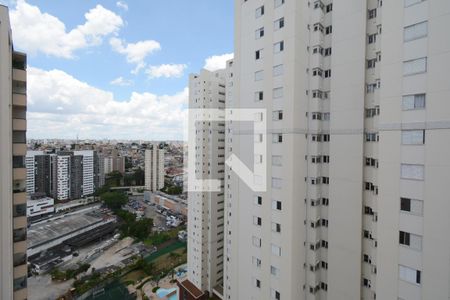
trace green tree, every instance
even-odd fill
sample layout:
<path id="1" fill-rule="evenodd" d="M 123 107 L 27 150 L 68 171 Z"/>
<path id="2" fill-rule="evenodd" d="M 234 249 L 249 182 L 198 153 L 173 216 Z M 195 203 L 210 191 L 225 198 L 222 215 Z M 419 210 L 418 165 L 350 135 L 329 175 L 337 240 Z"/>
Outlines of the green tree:
<path id="1" fill-rule="evenodd" d="M 107 207 L 114 211 L 119 209 L 128 202 L 127 196 L 125 194 L 118 192 L 105 192 L 107 193 L 103 193 L 100 197 L 101 199 Z"/>
<path id="2" fill-rule="evenodd" d="M 114 171 L 106 175 L 106 181 L 107 185 L 109 185 L 115 187 L 121 186 L 121 182 L 123 178 L 123 175 L 118 171 Z"/>

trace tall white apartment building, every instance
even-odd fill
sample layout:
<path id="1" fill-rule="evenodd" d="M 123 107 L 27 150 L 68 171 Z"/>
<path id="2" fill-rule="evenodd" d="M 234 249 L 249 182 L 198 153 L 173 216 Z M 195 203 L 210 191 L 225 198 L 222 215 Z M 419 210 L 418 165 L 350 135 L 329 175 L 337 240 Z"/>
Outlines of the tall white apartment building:
<path id="1" fill-rule="evenodd" d="M 26 158 L 25 156 L 25 161 L 27 173 L 26 188 L 26 193 L 31 194 L 35 193 L 36 169 L 35 156 L 38 155 L 43 155 L 43 151 L 27 151 Z"/>
<path id="2" fill-rule="evenodd" d="M 145 185 L 146 189 L 154 192 L 158 191 L 164 187 L 164 178 L 165 174 L 164 165 L 164 161 L 165 149 L 159 149 L 158 145 L 154 144 L 151 149 L 147 149 L 145 152 Z"/>
<path id="3" fill-rule="evenodd" d="M 27 299 L 27 252 L 26 177 L 25 158 L 27 146 L 26 141 L 27 122 L 26 117 L 27 104 L 26 87 L 27 76 L 26 69 L 26 54 L 14 52 L 8 8 L 0 4 L 0 299 Z"/>
<path id="4" fill-rule="evenodd" d="M 71 171 L 70 173 L 71 167 L 71 154 L 66 154 L 64 155 L 58 155 L 57 158 L 57 199 L 61 201 L 69 200 L 71 195 Z"/>
<path id="5" fill-rule="evenodd" d="M 82 156 L 82 165 L 83 173 L 82 182 L 82 197 L 85 197 L 91 195 L 95 192 L 94 177 L 94 151 L 89 150 L 85 150 L 83 151 L 74 151 L 74 155 L 77 156 Z"/>
<path id="6" fill-rule="evenodd" d="M 217 295 L 222 295 L 223 284 L 224 234 L 225 227 L 224 220 L 224 208 L 225 154 L 225 121 L 206 121 L 195 123 L 195 132 L 188 133 L 195 135 L 195 147 L 190 145 L 188 151 L 195 151 L 195 168 L 190 167 L 190 171 L 195 169 L 195 174 L 189 174 L 199 180 L 219 180 L 222 190 L 218 192 L 189 191 L 188 196 L 188 282 L 192 283 L 197 289 L 210 296 Z M 224 110 L 226 93 L 225 78 L 225 71 L 221 70 L 213 72 L 202 70 L 199 74 L 191 74 L 189 81 L 189 109 L 205 109 Z M 182 286 L 190 286 L 185 284 Z"/>
<path id="7" fill-rule="evenodd" d="M 256 137 L 245 124 L 234 122 L 227 129 L 231 152 L 250 167 L 254 164 L 253 143 L 266 143 L 268 174 L 254 174 L 267 177 L 267 192 L 254 192 L 232 172 L 226 184 L 224 278 L 223 299 L 343 299 L 385 299 L 389 300 L 448 299 L 450 295 L 450 242 L 448 213 L 450 206 L 445 187 L 450 184 L 450 138 L 450 87 L 447 74 L 450 67 L 450 42 L 445 31 L 450 25 L 450 2 L 443 0 L 409 0 L 387 1 L 376 0 L 318 1 L 269 0 L 235 0 L 235 56 L 232 68 L 232 108 L 262 108 L 267 110 L 268 134 Z M 201 235 L 189 247 L 198 257 L 189 256 L 189 270 L 205 270 L 205 276 L 189 274 L 189 280 L 204 292 L 211 288 L 200 279 L 210 277 L 208 251 L 197 248 L 214 235 L 198 218 L 207 210 L 189 201 L 189 220 L 198 227 L 190 228 L 189 236 L 202 229 Z M 208 162 L 214 165 L 214 155 Z M 204 215 L 205 220 L 216 220 Z"/>

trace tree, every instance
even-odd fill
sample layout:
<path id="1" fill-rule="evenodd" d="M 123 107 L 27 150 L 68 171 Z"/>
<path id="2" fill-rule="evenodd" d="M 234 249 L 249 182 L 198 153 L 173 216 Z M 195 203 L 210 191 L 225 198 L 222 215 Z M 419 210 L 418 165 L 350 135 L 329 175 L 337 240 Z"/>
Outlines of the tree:
<path id="1" fill-rule="evenodd" d="M 119 209 L 128 202 L 127 196 L 125 194 L 118 192 L 106 192 L 100 196 L 101 199 L 104 203 L 109 208 L 114 211 Z"/>
<path id="2" fill-rule="evenodd" d="M 107 173 L 107 178 L 106 180 L 108 185 L 116 187 L 121 186 L 121 183 L 123 176 L 119 171 L 114 171 L 108 174 Z"/>

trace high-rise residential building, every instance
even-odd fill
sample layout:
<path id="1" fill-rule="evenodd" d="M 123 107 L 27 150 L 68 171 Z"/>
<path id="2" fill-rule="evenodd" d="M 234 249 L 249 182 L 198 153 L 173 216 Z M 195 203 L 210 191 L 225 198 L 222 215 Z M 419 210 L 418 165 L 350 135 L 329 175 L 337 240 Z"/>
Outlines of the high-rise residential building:
<path id="1" fill-rule="evenodd" d="M 57 188 L 57 179 L 56 175 L 57 161 L 56 154 L 46 154 L 42 151 L 28 151 L 25 159 L 26 163 L 27 173 L 27 193 L 30 195 L 37 193 L 43 193 L 49 197 L 56 198 Z"/>
<path id="2" fill-rule="evenodd" d="M 104 157 L 104 174 L 108 174 L 114 171 L 117 171 L 121 173 L 121 174 L 125 174 L 125 157 L 123 156 L 119 156 L 116 150 L 111 155 L 107 156 Z"/>
<path id="3" fill-rule="evenodd" d="M 154 144 L 155 145 L 151 145 L 151 149 L 147 149 L 145 152 L 145 187 L 147 190 L 155 192 L 164 188 L 164 178 L 165 174 L 164 165 L 164 161 L 165 149 L 159 149 L 158 145 Z"/>
<path id="4" fill-rule="evenodd" d="M 244 183 L 231 169 L 225 168 L 225 236 L 223 286 L 223 299 L 393 299 L 449 299 L 450 266 L 449 261 L 450 237 L 447 233 L 450 223 L 447 213 L 450 208 L 445 188 L 449 184 L 450 122 L 450 86 L 446 79 L 450 64 L 450 41 L 444 32 L 450 24 L 450 4 L 445 0 L 352 1 L 235 0 L 235 59 L 228 64 L 226 80 L 232 90 L 227 95 L 227 109 L 245 108 L 266 109 L 267 133 L 252 133 L 245 122 L 226 122 L 226 152 L 235 154 L 249 168 L 257 161 L 267 162 L 267 174 L 254 174 L 255 184 L 265 175 L 267 184 L 266 192 L 256 192 Z M 214 273 L 210 272 L 209 249 L 196 250 L 197 257 L 189 257 L 189 280 L 179 285 L 210 293 L 210 286 L 205 284 Z M 197 219 L 208 219 L 207 201 L 189 202 L 189 239 L 194 232 L 200 232 L 196 244 L 201 246 L 214 237 L 209 226 Z M 267 153 L 253 155 L 254 143 L 263 143 Z M 211 153 L 205 166 L 217 163 Z M 192 241 L 188 248 L 192 251 L 196 246 Z M 199 268 L 203 273 L 197 279 Z M 203 154 L 196 144 L 197 153 Z"/>
<path id="5" fill-rule="evenodd" d="M 27 252 L 26 181 L 25 157 L 27 148 L 26 141 L 27 124 L 26 119 L 27 102 L 26 89 L 26 54 L 13 51 L 12 37 L 8 11 L 7 7 L 0 5 L 0 167 L 0 282 L 0 299 L 27 299 Z"/>
<path id="6" fill-rule="evenodd" d="M 223 292 L 224 228 L 224 192 L 208 192 L 200 191 L 188 191 L 188 280 L 180 285 L 180 288 L 188 293 L 196 294 L 200 291 L 205 293 L 204 297 L 216 294 L 221 296 Z M 190 168 L 191 172 L 195 169 L 195 174 L 188 174 L 199 180 L 220 180 L 220 188 L 224 189 L 225 173 L 225 121 L 201 121 L 195 123 L 195 132 L 188 133 L 195 135 L 195 149 L 187 149 L 195 152 L 195 168 Z M 224 110 L 225 106 L 226 89 L 225 70 L 214 71 L 202 70 L 199 74 L 191 74 L 189 81 L 189 109 L 201 109 Z"/>

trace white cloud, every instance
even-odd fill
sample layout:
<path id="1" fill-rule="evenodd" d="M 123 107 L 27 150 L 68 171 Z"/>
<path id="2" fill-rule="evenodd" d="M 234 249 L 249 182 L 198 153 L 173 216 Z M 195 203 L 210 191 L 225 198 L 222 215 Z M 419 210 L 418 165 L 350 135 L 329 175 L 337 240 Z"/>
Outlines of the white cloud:
<path id="1" fill-rule="evenodd" d="M 217 55 L 209 57 L 205 60 L 204 70 L 205 69 L 206 69 L 210 71 L 215 71 L 220 69 L 224 69 L 226 66 L 226 61 L 233 59 L 234 55 L 233 53 L 228 53 L 230 54 Z"/>
<path id="2" fill-rule="evenodd" d="M 121 76 L 115 79 L 110 82 L 111 85 L 124 86 L 129 86 L 133 84 L 133 81 L 126 79 Z"/>
<path id="3" fill-rule="evenodd" d="M 145 58 L 149 55 L 161 49 L 161 46 L 159 42 L 152 40 L 148 40 L 140 41 L 136 43 L 126 43 L 120 39 L 114 37 L 110 39 L 110 44 L 113 50 L 121 54 L 125 55 L 128 63 L 135 64 L 136 67 L 133 73 L 137 73 L 146 66 L 145 62 Z"/>
<path id="4" fill-rule="evenodd" d="M 128 4 L 126 2 L 122 1 L 117 1 L 116 4 L 117 7 L 123 9 L 123 10 L 128 11 Z"/>
<path id="5" fill-rule="evenodd" d="M 112 34 L 116 34 L 123 25 L 123 21 L 120 16 L 98 4 L 84 15 L 86 20 L 84 24 L 79 25 L 67 33 L 65 24 L 56 17 L 49 14 L 41 12 L 38 7 L 27 3 L 25 0 L 18 0 L 16 7 L 10 12 L 14 41 L 16 47 L 29 53 L 36 53 L 41 52 L 48 55 L 66 58 L 74 58 L 74 51 L 92 46 L 101 44 L 104 37 Z"/>
<path id="6" fill-rule="evenodd" d="M 28 114 L 29 126 L 28 134 L 30 138 L 49 138 L 53 137 L 66 138 L 72 138 L 78 134 L 84 138 L 151 139 L 183 139 L 184 121 L 187 115 L 188 92 L 187 88 L 173 95 L 157 95 L 150 93 L 132 93 L 129 100 L 121 101 L 115 99 L 113 93 L 93 87 L 60 70 L 54 70 L 46 71 L 38 68 L 28 67 Z"/>
<path id="7" fill-rule="evenodd" d="M 184 71 L 187 67 L 187 65 L 185 64 L 161 64 L 163 65 L 155 66 L 150 66 L 146 71 L 146 72 L 149 76 L 149 78 L 158 78 L 162 77 L 169 78 L 179 78 L 183 76 Z"/>

